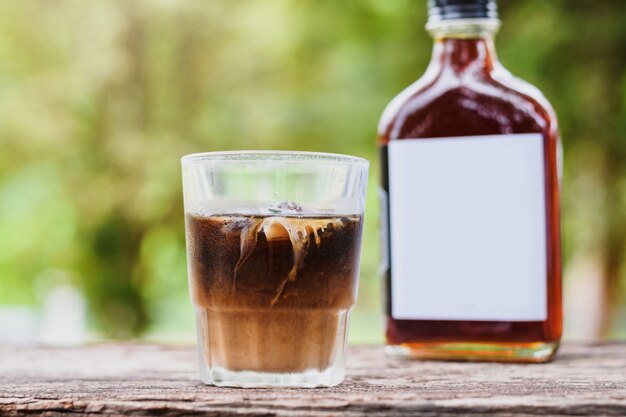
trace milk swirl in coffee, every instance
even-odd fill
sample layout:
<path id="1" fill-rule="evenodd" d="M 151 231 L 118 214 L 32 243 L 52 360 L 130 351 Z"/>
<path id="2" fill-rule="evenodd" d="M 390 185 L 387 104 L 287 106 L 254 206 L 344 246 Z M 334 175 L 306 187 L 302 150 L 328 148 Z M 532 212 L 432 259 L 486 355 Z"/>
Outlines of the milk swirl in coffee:
<path id="1" fill-rule="evenodd" d="M 362 219 L 360 215 L 303 214 L 299 206 L 288 201 L 261 215 L 239 214 L 186 215 L 191 297 L 198 312 L 202 349 L 207 363 L 232 370 L 286 373 L 326 369 L 331 363 L 337 337 L 343 337 L 344 329 L 338 329 L 343 317 L 354 303 L 356 298 Z"/>

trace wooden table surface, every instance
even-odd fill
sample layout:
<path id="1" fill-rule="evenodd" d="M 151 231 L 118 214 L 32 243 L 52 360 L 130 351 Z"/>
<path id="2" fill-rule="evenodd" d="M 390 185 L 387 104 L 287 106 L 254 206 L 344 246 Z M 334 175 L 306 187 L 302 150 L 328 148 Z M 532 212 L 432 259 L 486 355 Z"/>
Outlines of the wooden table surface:
<path id="1" fill-rule="evenodd" d="M 554 363 L 533 365 L 403 361 L 386 358 L 381 347 L 356 347 L 349 350 L 346 382 L 338 387 L 321 389 L 232 389 L 201 385 L 197 378 L 195 349 L 191 347 L 125 344 L 107 344 L 76 348 L 0 347 L 0 415 L 143 415 L 177 416 L 184 415 L 237 416 L 392 416 L 438 415 L 445 416 L 476 415 L 514 416 L 557 415 L 597 415 L 626 416 L 626 343 L 599 343 L 595 344 L 565 344 Z"/>

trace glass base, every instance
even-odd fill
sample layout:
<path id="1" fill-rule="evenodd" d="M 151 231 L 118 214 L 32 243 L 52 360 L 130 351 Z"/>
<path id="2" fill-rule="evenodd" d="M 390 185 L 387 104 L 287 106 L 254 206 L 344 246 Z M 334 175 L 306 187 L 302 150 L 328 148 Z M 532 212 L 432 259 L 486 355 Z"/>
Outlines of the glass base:
<path id="1" fill-rule="evenodd" d="M 407 359 L 422 359 L 468 361 L 520 362 L 525 363 L 540 363 L 549 361 L 554 357 L 560 342 L 503 343 L 473 342 L 430 342 L 428 343 L 410 343 L 399 345 L 388 345 L 385 352 L 392 357 Z"/>
<path id="2" fill-rule="evenodd" d="M 304 388 L 327 387 L 335 386 L 341 383 L 344 379 L 345 375 L 343 367 L 331 367 L 323 371 L 315 370 L 309 370 L 297 373 L 281 373 L 245 371 L 235 371 L 229 370 L 219 367 L 214 367 L 211 369 L 204 368 L 201 372 L 201 381 L 209 385 L 248 388 L 269 387 L 297 387 Z"/>
<path id="3" fill-rule="evenodd" d="M 328 387 L 340 384 L 345 378 L 345 352 L 349 310 L 242 310 L 198 309 L 196 313 L 198 336 L 198 349 L 201 380 L 205 383 L 220 386 L 243 387 Z"/>

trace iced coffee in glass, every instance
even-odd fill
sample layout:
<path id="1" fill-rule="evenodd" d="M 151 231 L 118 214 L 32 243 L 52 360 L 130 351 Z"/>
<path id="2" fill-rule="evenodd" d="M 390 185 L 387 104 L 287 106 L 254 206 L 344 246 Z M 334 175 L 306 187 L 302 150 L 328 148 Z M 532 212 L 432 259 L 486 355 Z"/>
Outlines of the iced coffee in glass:
<path id="1" fill-rule="evenodd" d="M 344 380 L 344 359 L 349 313 L 356 299 L 368 162 L 364 159 L 342 155 L 300 152 L 210 152 L 189 155 L 182 158 L 190 293 L 196 314 L 201 379 L 207 384 L 248 387 L 269 386 L 333 386 Z"/>

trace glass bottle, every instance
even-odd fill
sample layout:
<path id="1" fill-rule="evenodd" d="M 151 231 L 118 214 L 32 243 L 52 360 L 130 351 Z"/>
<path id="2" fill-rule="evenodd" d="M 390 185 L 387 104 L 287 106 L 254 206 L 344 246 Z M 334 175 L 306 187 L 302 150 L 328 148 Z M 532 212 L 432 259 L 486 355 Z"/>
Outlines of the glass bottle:
<path id="1" fill-rule="evenodd" d="M 384 111 L 379 126 L 379 146 L 381 161 L 381 214 L 383 245 L 383 277 L 386 284 L 386 330 L 387 352 L 394 356 L 437 359 L 542 362 L 550 360 L 557 350 L 562 331 L 560 223 L 559 195 L 560 181 L 560 147 L 555 113 L 539 90 L 509 73 L 497 60 L 493 37 L 500 25 L 494 0 L 430 0 L 427 29 L 435 40 L 431 61 L 424 75 L 395 98 Z"/>

